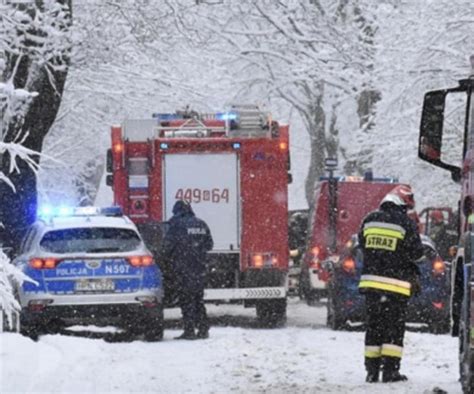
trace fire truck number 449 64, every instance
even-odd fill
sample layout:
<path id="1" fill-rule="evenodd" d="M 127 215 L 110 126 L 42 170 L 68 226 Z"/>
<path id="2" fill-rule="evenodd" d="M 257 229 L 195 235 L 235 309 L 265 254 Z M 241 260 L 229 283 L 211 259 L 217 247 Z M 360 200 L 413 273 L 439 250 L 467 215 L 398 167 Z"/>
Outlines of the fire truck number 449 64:
<path id="1" fill-rule="evenodd" d="M 175 195 L 175 200 L 185 200 L 191 203 L 211 202 L 212 203 L 229 203 L 229 189 L 226 188 L 222 189 L 218 188 L 214 188 L 210 190 L 205 190 L 198 188 L 179 188 Z"/>

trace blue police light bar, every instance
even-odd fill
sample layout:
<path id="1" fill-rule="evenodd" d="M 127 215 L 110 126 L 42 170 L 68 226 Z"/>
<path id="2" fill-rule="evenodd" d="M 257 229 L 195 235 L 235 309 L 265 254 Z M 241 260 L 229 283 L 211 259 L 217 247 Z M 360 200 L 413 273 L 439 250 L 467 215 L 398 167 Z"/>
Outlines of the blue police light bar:
<path id="1" fill-rule="evenodd" d="M 74 209 L 70 207 L 66 206 L 60 206 L 57 210 L 57 211 L 56 215 L 59 216 L 63 217 L 72 216 L 74 213 Z"/>
<path id="2" fill-rule="evenodd" d="M 43 218 L 53 216 L 53 212 L 54 212 L 53 208 L 50 206 L 43 206 L 39 209 L 38 214 L 38 216 Z"/>
<path id="3" fill-rule="evenodd" d="M 161 143 L 160 145 L 160 149 L 164 150 L 168 149 L 169 146 L 168 143 Z"/>
<path id="4" fill-rule="evenodd" d="M 123 216 L 123 212 L 122 208 L 118 206 L 114 206 L 101 208 L 92 206 L 84 207 L 79 207 L 75 208 L 67 206 L 54 207 L 46 205 L 41 207 L 38 212 L 38 217 L 45 219 L 56 217 L 88 216 L 102 215 L 107 216 Z"/>
<path id="5" fill-rule="evenodd" d="M 108 216 L 123 216 L 123 212 L 122 207 L 118 206 L 113 206 L 109 207 L 105 207 L 100 209 L 100 213 L 103 215 Z"/>
<path id="6" fill-rule="evenodd" d="M 171 113 L 153 113 L 151 117 L 160 121 L 167 121 L 183 119 L 184 118 L 180 115 Z"/>
<path id="7" fill-rule="evenodd" d="M 230 120 L 237 120 L 238 116 L 238 113 L 234 112 L 224 112 L 220 113 L 216 113 L 214 117 L 218 120 L 225 120 L 223 121 Z"/>
<path id="8" fill-rule="evenodd" d="M 235 142 L 232 144 L 232 148 L 236 150 L 240 149 L 241 147 L 241 143 L 237 142 Z"/>

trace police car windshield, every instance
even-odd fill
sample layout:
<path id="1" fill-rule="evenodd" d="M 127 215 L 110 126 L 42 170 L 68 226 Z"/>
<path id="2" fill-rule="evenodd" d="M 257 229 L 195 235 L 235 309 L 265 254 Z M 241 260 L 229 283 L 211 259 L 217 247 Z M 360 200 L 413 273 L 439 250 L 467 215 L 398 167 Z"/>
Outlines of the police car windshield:
<path id="1" fill-rule="evenodd" d="M 133 230 L 120 228 L 97 228 L 73 228 L 49 231 L 43 237 L 40 242 L 40 247 L 45 251 L 53 253 L 95 253 L 124 252 L 133 251 L 140 245 L 141 241 L 137 233 Z"/>

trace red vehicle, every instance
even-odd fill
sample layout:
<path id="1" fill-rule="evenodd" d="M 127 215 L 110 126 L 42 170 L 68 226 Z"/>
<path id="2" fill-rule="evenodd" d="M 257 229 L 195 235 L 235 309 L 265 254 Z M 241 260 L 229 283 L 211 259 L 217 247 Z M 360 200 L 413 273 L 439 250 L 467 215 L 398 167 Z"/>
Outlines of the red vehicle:
<path id="1" fill-rule="evenodd" d="M 280 125 L 256 107 L 248 106 L 235 106 L 230 112 L 203 114 L 182 112 L 175 114 L 156 114 L 153 119 L 125 121 L 121 126 L 112 126 L 112 147 L 109 153 L 108 169 L 111 174 L 108 181 L 113 187 L 115 201 L 138 226 L 150 248 L 157 250 L 159 241 L 155 236 L 161 224 L 170 218 L 175 200 L 183 199 L 190 202 L 197 216 L 207 221 L 214 239 L 214 247 L 209 258 L 205 299 L 217 303 L 226 301 L 241 302 L 246 306 L 256 306 L 258 318 L 265 323 L 282 323 L 286 316 L 286 286 L 288 266 L 287 188 L 291 177 L 289 173 L 289 129 L 287 125 Z M 168 290 L 173 285 L 168 282 Z"/>
<path id="2" fill-rule="evenodd" d="M 473 230 L 474 218 L 474 83 L 474 56 L 470 56 L 473 69 L 471 77 L 460 81 L 458 86 L 450 89 L 432 91 L 425 93 L 419 138 L 419 157 L 424 160 L 436 166 L 450 171 L 453 181 L 460 183 L 459 222 L 458 251 L 452 263 L 452 309 L 453 335 L 459 335 L 460 343 L 460 363 L 461 381 L 465 393 L 472 393 L 474 389 L 474 287 L 472 266 L 474 259 L 474 234 Z M 455 146 L 445 137 L 452 132 L 452 126 L 447 119 L 452 112 L 448 110 L 447 99 L 448 95 L 451 100 L 455 94 L 455 99 L 462 98 L 465 102 L 463 121 L 464 127 L 462 139 L 462 152 L 454 164 L 448 162 L 449 152 Z"/>
<path id="3" fill-rule="evenodd" d="M 327 295 L 327 284 L 329 277 L 329 272 L 326 268 L 326 261 L 338 262 L 341 255 L 353 235 L 358 232 L 362 220 L 368 213 L 378 208 L 380 202 L 386 194 L 399 184 L 395 178 L 373 178 L 370 172 L 364 177 L 327 177 L 321 179 L 316 191 L 314 208 L 311 214 L 311 227 L 306 252 L 303 258 L 300 281 L 300 296 L 310 304 Z"/>

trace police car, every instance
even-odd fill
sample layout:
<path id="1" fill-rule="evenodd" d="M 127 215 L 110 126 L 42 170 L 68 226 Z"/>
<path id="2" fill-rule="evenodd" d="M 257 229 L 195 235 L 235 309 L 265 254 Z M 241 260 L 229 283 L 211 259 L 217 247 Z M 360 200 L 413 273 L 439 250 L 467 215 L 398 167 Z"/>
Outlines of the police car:
<path id="1" fill-rule="evenodd" d="M 48 332 L 59 324 L 116 324 L 123 327 L 126 333 L 135 336 L 143 336 L 145 340 L 161 340 L 163 335 L 163 290 L 161 273 L 132 220 L 123 215 L 119 207 L 104 208 L 88 207 L 72 209 L 59 207 L 55 209 L 45 208 L 27 233 L 22 243 L 20 253 L 12 262 L 33 280 L 26 281 L 16 289 L 21 308 L 20 322 L 21 330 L 25 335 L 36 337 L 43 332 Z"/>

